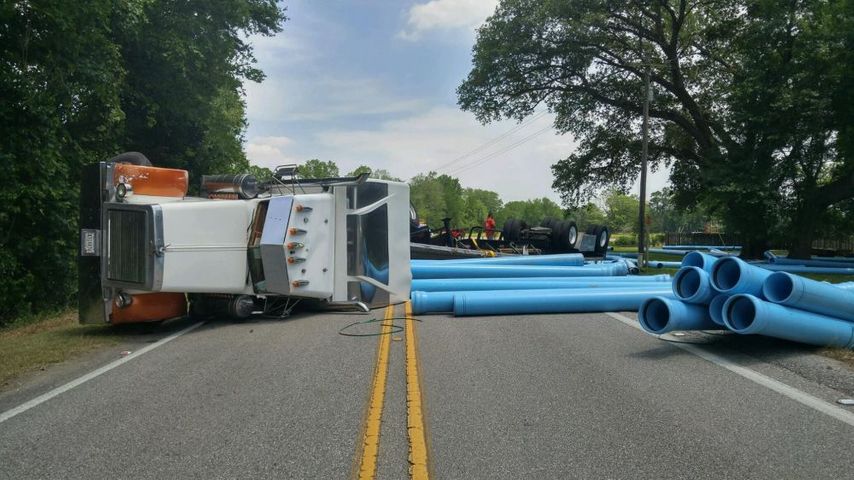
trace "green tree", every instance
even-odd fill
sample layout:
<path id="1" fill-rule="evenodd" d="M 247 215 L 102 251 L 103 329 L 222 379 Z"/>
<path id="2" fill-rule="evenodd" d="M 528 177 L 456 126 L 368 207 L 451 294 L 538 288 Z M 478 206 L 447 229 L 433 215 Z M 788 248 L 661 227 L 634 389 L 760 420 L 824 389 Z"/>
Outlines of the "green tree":
<path id="1" fill-rule="evenodd" d="M 592 202 L 588 202 L 587 204 L 566 210 L 566 218 L 573 219 L 581 230 L 589 225 L 602 225 L 607 223 L 605 212 L 598 206 Z"/>
<path id="2" fill-rule="evenodd" d="M 33 0 L 0 3 L 0 148 L 5 181 L 0 183 L 0 325 L 26 314 L 67 305 L 74 297 L 78 238 L 77 219 L 79 174 L 83 165 L 109 158 L 122 151 L 138 150 L 148 155 L 156 165 L 188 168 L 195 180 L 199 174 L 248 168 L 240 143 L 245 122 L 241 80 L 261 80 L 262 74 L 253 65 L 252 49 L 245 39 L 252 34 L 268 35 L 278 31 L 285 16 L 276 2 L 269 0 L 223 0 L 218 2 L 154 0 L 64 2 Z"/>
<path id="3" fill-rule="evenodd" d="M 3 2 L 0 6 L 0 109 L 0 162 L 4 166 L 0 193 L 0 326 L 20 315 L 65 305 L 73 297 L 77 238 L 77 187 L 81 165 L 113 154 L 117 149 L 116 135 L 124 115 L 120 107 L 120 84 L 125 74 L 119 50 L 110 37 L 109 27 L 113 13 L 113 1 L 71 2 L 31 1 L 27 2 Z"/>
<path id="4" fill-rule="evenodd" d="M 371 174 L 373 170 L 372 169 L 372 168 L 365 165 L 360 165 L 355 169 L 347 174 L 347 176 L 357 176 L 362 174 L 365 173 Z"/>
<path id="5" fill-rule="evenodd" d="M 268 168 L 255 165 L 249 165 L 247 172 L 253 175 L 259 183 L 264 182 L 273 181 L 273 172 Z"/>
<path id="6" fill-rule="evenodd" d="M 533 199 L 522 201 L 515 201 L 507 202 L 496 216 L 496 221 L 499 226 L 503 226 L 503 224 L 507 219 L 512 218 L 520 219 L 525 221 L 531 226 L 539 226 L 544 219 L 548 217 L 557 218 L 564 218 L 564 213 L 560 206 L 550 199 L 544 197 L 537 199 Z"/>
<path id="7" fill-rule="evenodd" d="M 363 173 L 369 173 L 371 178 L 377 178 L 375 179 L 394 181 L 400 182 L 403 181 L 399 178 L 392 176 L 389 171 L 384 169 L 373 169 L 365 165 L 361 165 L 352 171 L 348 173 L 348 176 L 357 176 Z"/>
<path id="8" fill-rule="evenodd" d="M 307 161 L 303 164 L 298 166 L 298 173 L 300 178 L 323 178 L 340 177 L 338 166 L 332 161 L 328 161 L 324 162 L 318 159 L 312 159 Z"/>
<path id="9" fill-rule="evenodd" d="M 626 1 L 590 0 L 563 1 L 503 0 L 495 13 L 480 30 L 474 50 L 473 69 L 458 90 L 459 104 L 485 122 L 505 118 L 523 119 L 543 103 L 556 114 L 555 127 L 579 138 L 579 150 L 554 165 L 555 186 L 569 208 L 606 186 L 626 187 L 639 176 L 640 128 L 645 71 L 652 81 L 650 160 L 653 169 L 671 164 L 671 180 L 679 207 L 704 203 L 721 214 L 731 230 L 744 235 L 746 256 L 760 255 L 770 236 L 788 232 L 787 240 L 796 254 L 806 254 L 814 232 L 826 223 L 828 208 L 854 196 L 854 148 L 852 68 L 854 2 L 712 0 L 704 3 L 679 0 Z"/>
<path id="10" fill-rule="evenodd" d="M 651 218 L 651 232 L 682 232 L 703 231 L 706 224 L 715 221 L 714 217 L 700 205 L 693 209 L 686 209 L 678 208 L 673 198 L 674 194 L 672 188 L 665 188 L 660 191 L 653 192 L 650 199 L 648 212 Z"/>
<path id="11" fill-rule="evenodd" d="M 605 204 L 606 224 L 610 227 L 613 232 L 626 233 L 637 233 L 637 227 L 639 207 L 640 203 L 638 198 L 624 194 L 616 190 L 611 190 L 607 195 L 605 199 Z"/>
<path id="12" fill-rule="evenodd" d="M 415 208 L 420 220 L 435 229 L 441 228 L 442 223 L 442 218 L 448 217 L 448 212 L 446 207 L 443 188 L 436 178 L 435 171 L 428 174 L 420 174 L 412 178 L 410 182 L 410 200 Z"/>
<path id="13" fill-rule="evenodd" d="M 503 203 L 498 194 L 492 191 L 480 189 L 466 188 L 463 192 L 463 210 L 461 224 L 470 227 L 472 226 L 483 225 L 487 215 L 491 212 L 495 215 L 502 209 Z"/>
<path id="14" fill-rule="evenodd" d="M 432 227 L 437 229 L 442 226 L 442 219 L 447 217 L 452 219 L 451 225 L 455 228 L 466 228 L 470 226 L 465 218 L 464 207 L 463 190 L 458 179 L 445 175 L 439 175 L 435 172 L 430 172 L 426 174 L 420 174 L 412 178 L 410 182 L 410 199 L 420 218 Z"/>
<path id="15" fill-rule="evenodd" d="M 245 171 L 249 165 L 242 148 L 245 119 L 242 80 L 260 82 L 265 76 L 255 67 L 252 46 L 245 41 L 248 34 L 272 35 L 279 31 L 285 18 L 283 10 L 272 0 L 221 0 L 217 2 L 173 0 L 138 0 L 130 3 L 128 21 L 132 28 L 119 25 L 114 31 L 121 48 L 127 72 L 122 92 L 122 108 L 126 114 L 125 131 L 121 143 L 126 150 L 137 150 L 147 155 L 154 165 L 186 169 L 191 173 L 191 185 L 196 186 L 201 174 Z"/>

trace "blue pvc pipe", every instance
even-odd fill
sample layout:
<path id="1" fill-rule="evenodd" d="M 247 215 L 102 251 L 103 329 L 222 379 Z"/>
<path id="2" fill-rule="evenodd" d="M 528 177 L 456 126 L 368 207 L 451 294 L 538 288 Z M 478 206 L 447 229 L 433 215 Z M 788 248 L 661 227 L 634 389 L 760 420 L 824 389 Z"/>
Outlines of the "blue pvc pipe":
<path id="1" fill-rule="evenodd" d="M 702 269 L 711 274 L 713 264 L 718 260 L 718 257 L 697 251 L 693 251 L 686 254 L 683 258 L 681 264 L 684 267 L 697 267 Z"/>
<path id="2" fill-rule="evenodd" d="M 797 265 L 813 267 L 842 268 L 852 268 L 852 262 L 844 261 L 830 261 L 822 260 L 800 259 L 793 259 L 775 256 L 776 257 L 769 258 L 769 262 L 778 265 Z"/>
<path id="3" fill-rule="evenodd" d="M 709 316 L 708 310 L 704 305 L 686 303 L 678 300 L 661 297 L 655 297 L 645 300 L 638 311 L 639 322 L 644 329 L 651 334 L 660 335 L 676 330 L 719 330 L 723 327 L 715 323 Z"/>
<path id="4" fill-rule="evenodd" d="M 772 274 L 767 270 L 751 265 L 736 257 L 726 257 L 718 260 L 712 267 L 711 278 L 712 285 L 717 291 L 731 295 L 742 293 L 746 293 L 758 296 L 761 296 L 762 289 L 765 279 Z"/>
<path id="5" fill-rule="evenodd" d="M 630 258 L 611 255 L 606 255 L 603 260 L 586 262 L 586 265 L 598 265 L 616 263 L 620 262 L 625 263 L 628 269 L 630 274 L 637 274 L 639 271 L 636 260 Z"/>
<path id="6" fill-rule="evenodd" d="M 440 291 L 430 292 L 414 291 L 409 295 L 412 302 L 412 313 L 419 315 L 427 313 L 439 313 L 452 312 L 454 309 L 454 296 L 461 292 L 447 291 Z M 653 289 L 659 291 L 667 292 L 667 288 L 662 284 L 647 283 L 621 284 L 617 283 L 608 285 L 602 284 L 597 287 L 581 286 L 579 284 L 580 289 L 565 288 L 556 286 L 552 288 L 540 289 L 539 290 L 557 291 L 572 290 L 581 293 L 587 292 L 592 293 L 599 291 L 610 290 L 618 290 L 630 293 L 637 290 L 645 291 Z M 490 292 L 497 295 L 500 289 L 494 290 L 470 290 L 477 292 Z"/>
<path id="7" fill-rule="evenodd" d="M 630 275 L 635 275 L 639 273 L 640 273 L 640 268 L 639 270 L 636 260 L 624 259 L 623 261 L 625 264 Z"/>
<path id="8" fill-rule="evenodd" d="M 609 257 L 621 257 L 635 259 L 639 258 L 637 253 L 627 252 L 612 252 L 607 255 L 606 258 Z"/>
<path id="9" fill-rule="evenodd" d="M 427 313 L 441 313 L 453 311 L 454 297 L 456 292 L 438 291 L 434 292 L 412 291 L 410 296 L 412 304 L 412 312 L 417 315 Z"/>
<path id="10" fill-rule="evenodd" d="M 718 294 L 710 301 L 708 307 L 709 315 L 712 321 L 721 326 L 725 326 L 722 313 L 723 307 L 725 303 L 731 295 L 722 294 Z"/>
<path id="11" fill-rule="evenodd" d="M 718 246 L 716 245 L 666 245 L 661 248 L 668 250 L 734 250 L 741 250 L 743 246 L 731 245 Z"/>
<path id="12" fill-rule="evenodd" d="M 736 333 L 745 334 L 759 334 L 814 345 L 854 348 L 854 323 L 852 323 L 826 316 L 764 301 L 748 294 L 738 294 L 731 297 L 724 303 L 723 316 L 726 326 Z"/>
<path id="13" fill-rule="evenodd" d="M 562 267 L 558 266 L 497 265 L 424 265 L 416 264 L 411 266 L 413 279 L 440 278 L 511 278 L 534 277 L 581 277 L 604 276 L 624 276 L 628 274 L 628 267 L 623 263 L 614 263 L 612 264 Z"/>
<path id="14" fill-rule="evenodd" d="M 504 278 L 473 278 L 451 279 L 416 279 L 411 282 L 411 291 L 424 291 L 428 292 L 447 291 L 507 290 L 521 290 L 540 289 L 606 287 L 620 288 L 657 283 L 668 282 L 672 279 L 670 275 L 643 276 L 593 277 L 582 277 L 578 278 L 562 277 Z"/>
<path id="15" fill-rule="evenodd" d="M 830 284 L 835 286 L 835 287 L 844 289 L 849 290 L 854 290 L 854 281 L 849 282 L 838 283 L 834 283 Z"/>
<path id="16" fill-rule="evenodd" d="M 709 274 L 704 270 L 698 267 L 682 267 L 674 276 L 672 283 L 673 292 L 678 299 L 688 303 L 701 304 L 706 305 L 719 293 L 712 287 Z"/>
<path id="17" fill-rule="evenodd" d="M 763 286 L 763 294 L 766 299 L 774 303 L 850 321 L 854 321 L 854 291 L 839 288 L 825 282 L 821 282 L 798 276 L 785 272 L 775 272 L 767 278 Z"/>
<path id="18" fill-rule="evenodd" d="M 648 266 L 651 268 L 678 268 L 682 266 L 681 262 L 671 261 L 648 261 Z"/>
<path id="19" fill-rule="evenodd" d="M 773 271 L 783 271 L 793 273 L 831 274 L 834 275 L 854 275 L 854 268 L 841 268 L 819 267 L 814 267 L 798 265 L 759 264 L 756 265 L 766 270 Z"/>
<path id="20" fill-rule="evenodd" d="M 683 256 L 693 250 L 678 250 L 658 248 L 651 248 L 646 252 L 664 255 Z"/>
<path id="21" fill-rule="evenodd" d="M 580 254 L 529 255 L 522 255 L 461 259 L 437 260 L 422 260 L 416 259 L 410 261 L 414 265 L 433 265 L 437 264 L 444 265 L 540 265 L 563 266 L 584 266 L 585 262 L 584 255 Z"/>
<path id="22" fill-rule="evenodd" d="M 459 292 L 454 297 L 454 314 L 458 316 L 550 313 L 636 311 L 646 299 L 656 296 L 672 298 L 672 290 L 665 284 L 635 289 L 560 290 L 497 291 L 493 292 Z"/>
<path id="23" fill-rule="evenodd" d="M 814 255 L 814 256 L 810 257 L 814 260 L 826 261 L 845 262 L 850 263 L 854 262 L 854 257 L 835 256 L 831 257 L 819 256 Z"/>

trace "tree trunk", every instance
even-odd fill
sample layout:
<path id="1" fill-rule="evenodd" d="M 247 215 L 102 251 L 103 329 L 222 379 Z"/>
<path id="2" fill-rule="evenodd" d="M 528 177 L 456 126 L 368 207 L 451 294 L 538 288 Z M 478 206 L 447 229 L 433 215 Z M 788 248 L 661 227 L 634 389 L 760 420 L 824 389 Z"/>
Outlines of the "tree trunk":
<path id="1" fill-rule="evenodd" d="M 764 252 L 768 250 L 770 246 L 767 236 L 763 235 L 759 236 L 744 236 L 740 257 L 745 260 L 764 259 Z"/>
<path id="2" fill-rule="evenodd" d="M 744 204 L 728 204 L 728 212 L 727 225 L 729 229 L 734 229 L 734 233 L 738 234 L 741 239 L 742 246 L 740 257 L 745 260 L 764 259 L 764 254 L 771 246 L 769 239 L 769 220 L 762 204 Z"/>
<path id="3" fill-rule="evenodd" d="M 788 252 L 788 256 L 792 258 L 805 259 L 811 258 L 812 252 L 812 244 L 816 234 L 816 228 L 818 224 L 818 218 L 823 212 L 809 204 L 802 204 L 792 216 L 787 235 Z"/>

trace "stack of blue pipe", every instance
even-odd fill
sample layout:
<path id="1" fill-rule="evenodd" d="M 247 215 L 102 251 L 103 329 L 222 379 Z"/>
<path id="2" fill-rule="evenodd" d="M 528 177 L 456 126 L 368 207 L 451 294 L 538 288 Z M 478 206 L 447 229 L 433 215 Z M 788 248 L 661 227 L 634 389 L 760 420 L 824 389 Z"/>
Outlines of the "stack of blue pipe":
<path id="1" fill-rule="evenodd" d="M 647 332 L 658 335 L 677 330 L 702 330 L 727 329 L 740 334 L 758 334 L 815 345 L 854 348 L 854 282 L 832 284 L 816 281 L 786 272 L 774 272 L 745 262 L 736 257 L 719 258 L 699 252 L 692 252 L 684 257 L 681 268 L 673 278 L 672 287 L 675 298 L 657 297 L 645 301 L 638 310 L 639 322 Z"/>
<path id="2" fill-rule="evenodd" d="M 645 300 L 654 296 L 670 296 L 670 275 L 661 275 L 640 277 L 627 275 L 636 269 L 635 263 L 625 259 L 596 263 L 586 263 L 582 254 L 561 254 L 450 260 L 412 260 L 412 307 L 415 314 L 453 312 L 456 316 L 618 311 L 636 309 Z"/>
<path id="3" fill-rule="evenodd" d="M 649 248 L 646 253 L 668 256 L 681 257 L 693 251 L 689 246 L 684 249 L 677 249 L 667 246 L 660 248 Z M 655 262 L 651 261 L 647 263 L 654 268 L 678 268 L 680 262 L 659 261 Z M 638 254 L 631 252 L 610 252 L 609 257 L 637 258 Z M 733 254 L 725 251 L 713 248 L 705 253 L 717 257 L 729 256 Z M 730 247 L 721 247 L 725 249 Z"/>
<path id="4" fill-rule="evenodd" d="M 848 257 L 812 257 L 812 259 L 795 259 L 784 257 L 778 257 L 770 251 L 764 253 L 768 263 L 754 264 L 769 270 L 793 273 L 837 274 L 842 275 L 854 275 L 854 258 Z"/>

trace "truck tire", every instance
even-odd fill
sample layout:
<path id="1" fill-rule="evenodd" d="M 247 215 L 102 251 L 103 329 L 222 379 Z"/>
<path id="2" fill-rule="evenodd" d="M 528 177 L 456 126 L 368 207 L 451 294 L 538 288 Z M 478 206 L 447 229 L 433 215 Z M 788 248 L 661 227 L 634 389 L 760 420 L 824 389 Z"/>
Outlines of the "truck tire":
<path id="1" fill-rule="evenodd" d="M 571 220 L 564 220 L 566 221 L 558 222 L 556 230 L 557 234 L 552 236 L 553 245 L 558 251 L 567 252 L 574 250 L 578 237 L 578 231 L 576 223 Z"/>
<path id="2" fill-rule="evenodd" d="M 555 229 L 555 224 L 558 223 L 558 220 L 552 217 L 546 217 L 541 223 L 541 227 L 544 227 L 549 228 L 553 230 Z"/>
<path id="3" fill-rule="evenodd" d="M 595 237 L 594 251 L 594 255 L 599 256 L 603 256 L 607 253 L 607 249 L 610 238 L 610 232 L 607 226 L 601 225 L 589 225 L 586 231 L 586 235 L 591 235 Z"/>
<path id="4" fill-rule="evenodd" d="M 504 239 L 511 242 L 515 242 L 519 240 L 521 236 L 522 223 L 520 220 L 511 218 L 505 222 L 503 231 Z"/>

